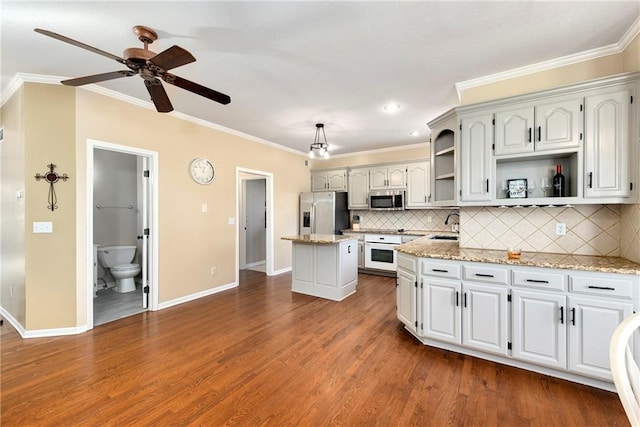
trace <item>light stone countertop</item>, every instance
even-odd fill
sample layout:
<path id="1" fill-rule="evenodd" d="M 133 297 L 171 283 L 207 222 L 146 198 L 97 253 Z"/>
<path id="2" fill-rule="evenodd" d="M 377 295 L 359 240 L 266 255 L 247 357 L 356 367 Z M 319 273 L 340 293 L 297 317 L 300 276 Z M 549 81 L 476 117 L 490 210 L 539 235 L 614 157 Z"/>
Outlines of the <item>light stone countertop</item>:
<path id="1" fill-rule="evenodd" d="M 287 240 L 291 241 L 295 243 L 318 244 L 336 244 L 345 241 L 351 240 L 355 240 L 355 238 L 351 236 L 340 235 L 326 234 L 306 234 L 308 235 L 286 236 L 280 238 L 283 240 Z"/>
<path id="2" fill-rule="evenodd" d="M 380 229 L 360 228 L 356 230 L 351 228 L 349 229 L 340 230 L 344 233 L 356 233 L 383 234 L 406 235 L 423 236 L 435 234 L 451 234 L 448 232 L 441 232 L 430 230 L 416 230 L 394 229 Z"/>
<path id="3" fill-rule="evenodd" d="M 640 264 L 618 257 L 613 257 L 529 252 L 523 251 L 519 260 L 512 260 L 507 258 L 507 251 L 480 249 L 460 248 L 457 242 L 430 240 L 427 236 L 395 247 L 398 252 L 424 258 L 429 258 L 513 265 L 576 270 L 599 272 L 616 273 L 640 275 Z"/>

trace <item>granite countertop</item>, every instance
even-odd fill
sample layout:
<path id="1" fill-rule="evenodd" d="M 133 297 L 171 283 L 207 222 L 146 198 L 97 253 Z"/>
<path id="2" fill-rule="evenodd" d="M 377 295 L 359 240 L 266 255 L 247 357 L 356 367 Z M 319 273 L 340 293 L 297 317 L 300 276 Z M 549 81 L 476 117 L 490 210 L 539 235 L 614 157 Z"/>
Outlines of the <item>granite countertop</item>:
<path id="1" fill-rule="evenodd" d="M 344 233 L 357 233 L 380 234 L 407 235 L 424 236 L 434 234 L 448 234 L 446 233 L 441 233 L 437 231 L 427 230 L 416 230 L 394 229 L 376 229 L 360 228 L 356 230 L 350 228 L 348 229 L 340 230 Z"/>
<path id="2" fill-rule="evenodd" d="M 513 265 L 601 272 L 631 274 L 640 275 L 640 264 L 618 257 L 613 257 L 529 252 L 523 251 L 519 260 L 508 259 L 507 251 L 480 249 L 460 248 L 457 241 L 436 241 L 425 238 L 418 239 L 401 245 L 395 248 L 399 252 L 419 257 L 489 263 Z"/>
<path id="3" fill-rule="evenodd" d="M 339 243 L 343 241 L 354 240 L 355 238 L 350 236 L 327 234 L 306 234 L 308 235 L 286 236 L 280 238 L 283 240 L 287 240 L 292 241 L 295 243 L 322 244 L 335 244 Z"/>

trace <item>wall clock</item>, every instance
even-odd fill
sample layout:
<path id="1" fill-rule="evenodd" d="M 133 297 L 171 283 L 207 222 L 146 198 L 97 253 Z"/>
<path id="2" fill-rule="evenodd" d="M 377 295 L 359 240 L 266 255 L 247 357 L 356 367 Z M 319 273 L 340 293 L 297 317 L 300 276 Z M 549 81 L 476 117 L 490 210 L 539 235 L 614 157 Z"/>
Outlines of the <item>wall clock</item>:
<path id="1" fill-rule="evenodd" d="M 190 173 L 195 182 L 199 183 L 204 185 L 209 184 L 214 181 L 215 176 L 215 172 L 213 164 L 209 160 L 205 158 L 195 158 L 190 164 Z"/>

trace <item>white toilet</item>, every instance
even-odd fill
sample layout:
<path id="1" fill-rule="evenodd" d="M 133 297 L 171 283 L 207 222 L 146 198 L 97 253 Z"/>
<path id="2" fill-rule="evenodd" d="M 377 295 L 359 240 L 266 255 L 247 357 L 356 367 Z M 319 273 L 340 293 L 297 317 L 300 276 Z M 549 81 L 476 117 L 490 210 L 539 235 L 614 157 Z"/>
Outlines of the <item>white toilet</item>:
<path id="1" fill-rule="evenodd" d="M 125 293 L 135 291 L 136 287 L 134 277 L 140 273 L 141 269 L 140 264 L 131 264 L 134 258 L 136 250 L 136 246 L 121 246 L 102 246 L 97 249 L 98 259 L 102 267 L 109 270 L 112 275 L 116 280 L 115 292 Z"/>

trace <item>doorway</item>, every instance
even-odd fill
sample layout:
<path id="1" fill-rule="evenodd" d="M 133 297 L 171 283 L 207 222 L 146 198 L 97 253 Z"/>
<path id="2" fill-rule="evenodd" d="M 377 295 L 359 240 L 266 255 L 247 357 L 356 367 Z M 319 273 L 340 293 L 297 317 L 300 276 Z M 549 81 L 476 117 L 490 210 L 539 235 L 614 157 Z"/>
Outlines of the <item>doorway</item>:
<path id="1" fill-rule="evenodd" d="M 130 147 L 90 140 L 87 146 L 87 250 L 89 256 L 87 304 L 87 329 L 150 309 L 157 309 L 157 191 L 157 153 Z M 121 271 L 116 279 L 112 273 L 115 268 L 109 268 L 107 258 L 120 251 L 129 251 L 134 258 L 130 260 L 118 259 L 119 271 L 126 265 L 133 268 L 135 276 L 132 283 L 121 279 Z"/>
<path id="2" fill-rule="evenodd" d="M 273 247 L 272 182 L 272 174 L 264 172 L 240 168 L 237 168 L 236 175 L 237 201 L 236 211 L 238 220 L 237 229 L 237 245 L 238 249 L 237 258 L 238 270 L 251 269 L 261 271 L 269 275 L 273 275 L 273 262 L 272 257 Z"/>

